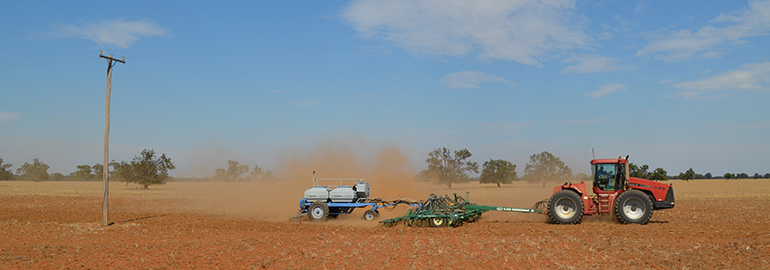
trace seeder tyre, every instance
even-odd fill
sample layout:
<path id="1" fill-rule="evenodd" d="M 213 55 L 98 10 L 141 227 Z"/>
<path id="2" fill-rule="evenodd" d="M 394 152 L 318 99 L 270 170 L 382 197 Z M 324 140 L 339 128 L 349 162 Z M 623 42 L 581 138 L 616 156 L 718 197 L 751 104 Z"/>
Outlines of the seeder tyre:
<path id="1" fill-rule="evenodd" d="M 446 219 L 441 217 L 431 217 L 433 218 L 429 218 L 428 221 L 431 227 L 442 227 L 446 226 Z"/>
<path id="2" fill-rule="evenodd" d="M 648 195 L 638 190 L 629 190 L 619 194 L 615 201 L 615 211 L 620 221 L 625 224 L 647 224 L 651 218 L 652 214 L 652 202 Z"/>
<path id="3" fill-rule="evenodd" d="M 558 224 L 579 224 L 583 216 L 584 208 L 583 201 L 577 193 L 571 190 L 561 190 L 553 194 L 549 202 L 548 210 L 548 214 L 553 221 Z"/>
<path id="4" fill-rule="evenodd" d="M 328 206 L 324 203 L 319 201 L 317 201 L 310 204 L 308 211 L 308 215 L 310 219 L 310 220 L 315 221 L 323 220 L 329 216 L 329 210 Z"/>
<path id="5" fill-rule="evenodd" d="M 365 220 L 369 221 L 373 220 L 377 217 L 377 213 L 375 211 L 371 210 L 366 210 L 363 216 Z"/>

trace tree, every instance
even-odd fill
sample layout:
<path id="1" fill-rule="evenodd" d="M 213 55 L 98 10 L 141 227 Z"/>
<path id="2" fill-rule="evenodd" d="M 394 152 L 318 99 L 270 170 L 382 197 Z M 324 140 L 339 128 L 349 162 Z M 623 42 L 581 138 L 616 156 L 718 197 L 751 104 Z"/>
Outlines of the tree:
<path id="1" fill-rule="evenodd" d="M 68 178 L 69 177 L 62 174 L 57 172 L 58 173 L 55 173 L 51 174 L 49 178 L 54 181 L 66 181 Z"/>
<path id="2" fill-rule="evenodd" d="M 746 173 L 739 173 L 735 175 L 736 179 L 748 179 L 749 177 L 750 176 Z"/>
<path id="3" fill-rule="evenodd" d="M 250 175 L 253 180 L 268 180 L 273 178 L 273 173 L 269 170 L 264 170 L 259 166 L 256 163 Z"/>
<path id="4" fill-rule="evenodd" d="M 681 173 L 679 174 L 678 178 L 685 181 L 694 180 L 695 178 L 695 173 L 693 169 L 691 168 L 686 171 L 687 172 Z"/>
<path id="5" fill-rule="evenodd" d="M 228 160 L 228 167 L 226 171 L 226 174 L 234 181 L 238 181 L 238 180 L 242 174 L 246 173 L 250 170 L 249 169 L 247 165 L 242 165 L 238 162 L 236 161 Z"/>
<path id="6" fill-rule="evenodd" d="M 48 180 L 49 176 L 47 171 L 50 167 L 46 164 L 40 161 L 39 158 L 34 158 L 32 164 L 28 163 L 24 163 L 20 168 L 18 168 L 16 173 L 20 178 L 24 180 L 28 180 L 41 181 Z"/>
<path id="7" fill-rule="evenodd" d="M 103 174 L 104 166 L 99 163 L 97 163 L 92 166 L 92 170 L 94 173 L 96 179 L 101 179 L 103 178 Z M 109 169 L 108 170 L 109 172 Z"/>
<path id="8" fill-rule="evenodd" d="M 429 153 L 429 156 L 426 160 L 428 167 L 426 175 L 435 175 L 440 183 L 446 183 L 451 190 L 452 183 L 458 182 L 468 182 L 470 179 L 466 172 L 473 172 L 478 173 L 478 163 L 467 160 L 473 155 L 466 149 L 464 149 L 453 151 L 453 152 L 445 147 L 438 148 Z"/>
<path id="9" fill-rule="evenodd" d="M 78 165 L 77 168 L 78 170 L 74 172 L 69 175 L 74 180 L 81 180 L 86 181 L 95 180 L 96 176 L 93 172 L 93 168 L 89 165 Z"/>
<path id="10" fill-rule="evenodd" d="M 12 171 L 11 170 L 12 164 L 7 163 L 3 164 L 3 160 L 4 159 L 0 158 L 0 180 L 9 180 L 13 179 L 14 176 Z"/>
<path id="11" fill-rule="evenodd" d="M 509 161 L 497 159 L 498 160 L 491 160 L 484 162 L 482 171 L 479 179 L 480 183 L 496 183 L 499 188 L 502 183 L 509 184 L 514 181 L 518 180 L 516 170 L 516 166 Z"/>
<path id="12" fill-rule="evenodd" d="M 735 176 L 731 173 L 725 173 L 723 177 L 723 178 L 728 180 L 733 179 L 735 179 Z"/>
<path id="13" fill-rule="evenodd" d="M 649 166 L 647 165 L 638 166 L 633 163 L 629 163 L 629 169 L 630 177 L 634 177 L 647 179 L 649 178 L 649 174 L 648 169 L 649 171 Z"/>
<path id="14" fill-rule="evenodd" d="M 115 180 L 120 181 L 126 182 L 126 187 L 130 181 L 132 176 L 131 163 L 123 161 L 119 163 L 113 160 L 108 164 L 108 170 L 110 170 L 108 177 Z M 103 168 L 102 171 L 103 173 Z"/>
<path id="15" fill-rule="evenodd" d="M 150 150 L 144 149 L 139 156 L 135 156 L 131 162 L 121 162 L 115 170 L 116 175 L 128 183 L 129 182 L 136 183 L 143 186 L 144 189 L 148 189 L 148 185 L 164 184 L 168 176 L 168 171 L 176 168 L 175 166 L 167 156 L 163 154 L 159 157 L 157 157 L 154 150 Z"/>
<path id="16" fill-rule="evenodd" d="M 656 168 L 653 172 L 649 174 L 649 180 L 668 180 L 667 171 L 661 168 Z"/>
<path id="17" fill-rule="evenodd" d="M 530 156 L 530 161 L 526 165 L 524 172 L 525 173 L 524 177 L 527 181 L 534 182 L 540 181 L 544 187 L 547 182 L 554 181 L 558 181 L 572 177 L 572 171 L 566 164 L 557 157 L 546 151 Z"/>
<path id="18" fill-rule="evenodd" d="M 712 179 L 713 177 L 711 173 L 709 172 L 707 173 L 704 175 L 703 174 L 703 179 Z"/>
<path id="19" fill-rule="evenodd" d="M 764 174 L 763 178 L 770 179 L 770 173 L 765 173 L 767 174 Z"/>
<path id="20" fill-rule="evenodd" d="M 756 173 L 751 177 L 754 179 L 759 179 L 762 177 L 757 173 Z"/>
<path id="21" fill-rule="evenodd" d="M 226 169 L 222 168 L 216 168 L 214 178 L 221 180 L 238 181 L 241 175 L 249 171 L 248 165 L 241 165 L 239 162 L 231 160 L 227 160 L 228 165 Z"/>

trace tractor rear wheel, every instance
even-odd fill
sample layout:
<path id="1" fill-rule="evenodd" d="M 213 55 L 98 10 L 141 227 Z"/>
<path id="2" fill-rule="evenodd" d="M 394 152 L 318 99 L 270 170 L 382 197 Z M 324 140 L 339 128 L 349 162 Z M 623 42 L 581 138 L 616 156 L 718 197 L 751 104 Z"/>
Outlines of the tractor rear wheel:
<path id="1" fill-rule="evenodd" d="M 323 220 L 329 216 L 329 210 L 328 206 L 324 203 L 319 201 L 315 201 L 309 206 L 308 213 L 310 220 L 314 221 Z"/>
<path id="2" fill-rule="evenodd" d="M 648 195 L 638 190 L 628 190 L 620 194 L 615 200 L 615 212 L 621 222 L 625 224 L 647 224 L 651 218 L 652 214 L 652 202 Z"/>
<path id="3" fill-rule="evenodd" d="M 579 224 L 583 216 L 584 208 L 584 204 L 580 197 L 576 192 L 569 190 L 562 190 L 553 194 L 549 202 L 548 209 L 548 214 L 553 221 L 558 224 Z"/>

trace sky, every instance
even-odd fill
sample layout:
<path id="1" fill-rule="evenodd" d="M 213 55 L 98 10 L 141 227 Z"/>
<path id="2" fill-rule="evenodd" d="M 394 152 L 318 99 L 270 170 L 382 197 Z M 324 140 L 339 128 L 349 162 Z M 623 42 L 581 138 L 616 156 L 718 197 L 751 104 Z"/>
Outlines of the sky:
<path id="1" fill-rule="evenodd" d="M 51 166 L 49 172 L 72 173 L 79 164 L 101 163 L 103 157 L 106 72 L 107 62 L 99 52 L 127 61 L 113 68 L 111 102 L 110 159 L 129 160 L 144 148 L 167 154 L 177 166 L 172 176 L 203 178 L 230 159 L 272 170 L 288 156 L 330 148 L 352 149 L 362 159 L 372 159 L 381 148 L 397 148 L 417 170 L 425 169 L 428 152 L 440 147 L 470 150 L 474 162 L 505 158 L 518 166 L 519 176 L 531 155 L 548 150 L 577 172 L 589 173 L 589 159 L 630 155 L 631 162 L 664 168 L 671 176 L 692 168 L 698 173 L 770 173 L 770 1 L 614 1 L 527 0 L 513 1 L 363 0 L 359 1 L 201 1 L 3 1 L 0 5 L 0 157 L 14 169 L 36 157 Z"/>

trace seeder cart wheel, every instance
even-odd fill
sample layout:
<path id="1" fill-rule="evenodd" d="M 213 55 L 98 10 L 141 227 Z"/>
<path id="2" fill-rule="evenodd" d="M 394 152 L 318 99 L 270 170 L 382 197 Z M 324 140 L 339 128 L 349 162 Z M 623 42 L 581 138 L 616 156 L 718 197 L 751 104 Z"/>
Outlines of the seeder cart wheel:
<path id="1" fill-rule="evenodd" d="M 319 201 L 315 201 L 317 202 L 314 202 L 309 206 L 308 213 L 310 220 L 315 221 L 323 220 L 329 216 L 329 210 L 328 206 L 324 203 Z"/>
<path id="2" fill-rule="evenodd" d="M 375 211 L 371 210 L 366 210 L 364 213 L 363 218 L 368 221 L 374 220 L 377 216 L 377 213 Z"/>
<path id="3" fill-rule="evenodd" d="M 428 220 L 428 221 L 431 227 L 442 227 L 446 226 L 446 219 L 444 218 L 438 217 L 434 217 L 429 219 Z"/>

